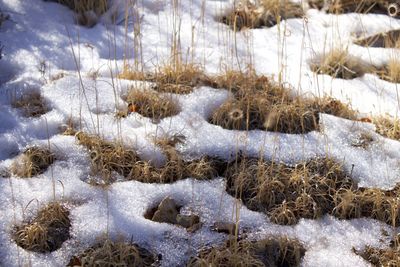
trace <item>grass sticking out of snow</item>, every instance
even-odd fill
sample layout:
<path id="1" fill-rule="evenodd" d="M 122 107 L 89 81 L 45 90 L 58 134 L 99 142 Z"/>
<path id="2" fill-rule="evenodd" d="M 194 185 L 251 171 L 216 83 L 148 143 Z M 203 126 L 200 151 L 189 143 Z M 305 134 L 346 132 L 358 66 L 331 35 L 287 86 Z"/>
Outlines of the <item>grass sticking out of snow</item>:
<path id="1" fill-rule="evenodd" d="M 382 69 L 377 71 L 377 73 L 380 77 L 381 79 L 394 83 L 400 83 L 400 60 L 397 58 L 391 58 L 388 62 L 386 66 Z"/>
<path id="2" fill-rule="evenodd" d="M 247 28 L 252 28 L 271 27 L 277 24 L 284 19 L 303 17 L 304 13 L 301 5 L 287 0 L 263 0 L 258 4 L 254 4 L 246 0 L 241 0 L 229 13 L 219 18 L 219 21 L 228 25 L 234 30 L 241 30 Z"/>
<path id="3" fill-rule="evenodd" d="M 268 214 L 272 222 L 283 225 L 292 225 L 297 223 L 300 218 L 317 219 L 326 214 L 332 215 L 340 219 L 350 219 L 364 217 L 376 219 L 395 226 L 400 225 L 400 201 L 396 198 L 399 188 L 388 191 L 377 189 L 360 189 L 342 169 L 341 165 L 329 159 L 315 159 L 305 163 L 289 166 L 283 164 L 242 157 L 229 164 L 224 175 L 228 181 L 227 191 L 232 195 L 241 199 L 248 208 L 257 211 L 261 211 Z"/>
<path id="4" fill-rule="evenodd" d="M 23 115 L 27 117 L 39 117 L 44 114 L 48 112 L 50 109 L 49 109 L 40 93 L 35 92 L 31 92 L 31 93 L 24 94 L 19 98 L 14 101 L 13 100 L 12 106 L 21 110 Z"/>
<path id="5" fill-rule="evenodd" d="M 352 79 L 363 76 L 366 73 L 373 71 L 373 67 L 359 59 L 355 57 L 350 55 L 347 50 L 339 49 L 333 49 L 319 58 L 319 62 L 310 64 L 310 66 L 313 71 L 319 74 L 324 74 L 332 76 L 334 78 L 348 79 Z"/>
<path id="6" fill-rule="evenodd" d="M 15 159 L 10 169 L 11 173 L 20 177 L 32 177 L 42 173 L 47 170 L 48 167 L 54 162 L 55 158 L 54 154 L 49 150 L 45 148 L 34 146 L 27 149 Z"/>
<path id="7" fill-rule="evenodd" d="M 27 250 L 42 253 L 51 252 L 57 250 L 69 237 L 69 229 L 71 225 L 69 217 L 69 212 L 66 207 L 58 202 L 53 202 L 40 210 L 35 218 L 30 222 L 16 227 L 14 234 L 14 239 L 19 246 Z"/>
<path id="8" fill-rule="evenodd" d="M 381 135 L 385 137 L 397 140 L 400 140 L 400 120 L 398 119 L 394 119 L 386 117 L 380 116 L 379 117 L 373 118 L 373 123 L 374 123 L 376 127 L 376 131 Z"/>
<path id="9" fill-rule="evenodd" d="M 157 257 L 146 249 L 142 248 L 135 244 L 123 242 L 115 242 L 109 239 L 105 239 L 94 246 L 86 250 L 81 254 L 72 258 L 67 266 L 130 266 L 134 267 L 157 266 Z"/>
<path id="10" fill-rule="evenodd" d="M 299 241 L 289 239 L 282 237 L 277 238 L 269 238 L 257 241 L 248 241 L 244 240 L 238 241 L 235 239 L 228 240 L 223 246 L 204 249 L 195 257 L 191 258 L 187 265 L 191 267 L 206 266 L 299 266 L 302 258 L 305 254 L 305 250 Z"/>
<path id="11" fill-rule="evenodd" d="M 372 36 L 360 39 L 355 41 L 356 44 L 359 45 L 367 47 L 371 47 L 392 48 L 399 48 L 400 46 L 399 40 L 400 38 L 400 30 L 391 30 L 391 31 L 379 33 Z"/>
<path id="12" fill-rule="evenodd" d="M 109 185 L 116 181 L 116 173 L 122 176 L 129 180 L 135 180 L 148 183 L 169 183 L 190 177 L 197 179 L 210 179 L 218 175 L 218 161 L 208 157 L 187 161 L 178 153 L 171 143 L 172 141 L 160 140 L 156 142 L 163 150 L 166 157 L 166 161 L 164 165 L 160 167 L 154 167 L 148 162 L 142 161 L 134 150 L 126 148 L 123 144 L 116 142 L 107 142 L 96 136 L 79 132 L 76 136 L 79 144 L 85 146 L 89 151 L 92 162 L 92 169 L 97 178 L 88 182 L 94 185 Z"/>
<path id="13" fill-rule="evenodd" d="M 353 13 L 353 12 L 365 14 L 368 13 L 374 13 L 387 14 L 387 8 L 390 2 L 386 0 L 356 0 L 331 0 L 333 1 L 328 1 L 325 5 L 327 12 L 336 14 L 349 13 Z"/>
<path id="14" fill-rule="evenodd" d="M 129 104 L 130 109 L 131 108 L 130 112 L 136 112 L 145 117 L 153 119 L 154 122 L 157 122 L 164 118 L 174 116 L 178 114 L 180 110 L 176 102 L 172 98 L 171 96 L 165 95 L 160 95 L 159 93 L 152 91 L 142 91 L 135 88 L 132 88 L 129 92 L 126 100 Z"/>

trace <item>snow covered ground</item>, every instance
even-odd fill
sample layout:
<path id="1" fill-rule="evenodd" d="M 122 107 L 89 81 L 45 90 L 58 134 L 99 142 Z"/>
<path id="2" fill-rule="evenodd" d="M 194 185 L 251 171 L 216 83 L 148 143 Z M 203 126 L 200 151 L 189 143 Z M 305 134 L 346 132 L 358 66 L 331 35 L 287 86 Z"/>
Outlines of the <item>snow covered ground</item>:
<path id="1" fill-rule="evenodd" d="M 0 42 L 4 46 L 0 63 L 0 168 L 9 168 L 16 155 L 29 145 L 40 144 L 45 146 L 49 143 L 58 160 L 45 173 L 29 179 L 14 177 L 0 178 L 0 266 L 65 266 L 72 256 L 93 244 L 97 237 L 108 231 L 112 237 L 124 236 L 142 246 L 162 254 L 162 266 L 180 266 L 201 246 L 223 242 L 226 235 L 210 231 L 210 227 L 216 220 L 235 221 L 235 210 L 240 208 L 240 226 L 249 229 L 252 236 L 260 238 L 273 234 L 283 234 L 300 239 L 307 251 L 302 262 L 303 266 L 369 266 L 367 262 L 352 252 L 352 248 L 361 249 L 367 245 L 379 247 L 387 246 L 390 238 L 382 234 L 382 229 L 391 232 L 396 230 L 383 223 L 369 219 L 341 221 L 329 216 L 319 220 L 301 220 L 296 226 L 281 226 L 270 223 L 267 215 L 249 210 L 225 192 L 224 180 L 198 181 L 189 178 L 173 184 L 159 185 L 130 181 L 113 183 L 107 190 L 84 183 L 90 173 L 90 160 L 84 148 L 76 144 L 75 137 L 60 135 L 60 128 L 69 118 L 82 121 L 84 132 L 97 133 L 109 141 L 121 136 L 124 143 L 136 149 L 142 158 L 156 163 L 164 160 L 161 151 L 153 143 L 154 136 L 185 135 L 186 141 L 179 150 L 188 155 L 207 155 L 225 158 L 239 150 L 256 157 L 262 151 L 266 159 L 274 159 L 292 164 L 319 156 L 329 155 L 343 164 L 360 186 L 390 189 L 400 182 L 400 142 L 385 138 L 375 133 L 375 127 L 369 123 L 350 121 L 321 113 L 321 131 L 300 135 L 283 134 L 256 130 L 250 132 L 226 130 L 207 122 L 208 116 L 229 97 L 228 91 L 204 87 L 196 88 L 190 95 L 173 95 L 182 111 L 176 116 L 163 119 L 158 125 L 136 113 L 121 121 L 115 119 L 115 109 L 126 105 L 123 98 L 131 84 L 141 85 L 145 91 L 149 83 L 116 79 L 117 75 L 123 68 L 126 59 L 142 57 L 147 70 L 169 61 L 174 22 L 179 21 L 181 50 L 211 74 L 222 73 L 225 67 L 240 68 L 252 63 L 257 73 L 276 76 L 283 70 L 283 78 L 294 93 L 319 96 L 330 95 L 344 102 L 350 102 L 353 108 L 366 115 L 389 114 L 395 117 L 400 115 L 399 89 L 396 84 L 387 82 L 372 74 L 351 80 L 335 79 L 326 75 L 316 75 L 308 65 L 331 47 L 347 47 L 351 54 L 375 65 L 382 65 L 397 53 L 396 49 L 364 48 L 353 44 L 353 38 L 400 28 L 400 21 L 384 15 L 368 14 L 329 15 L 317 10 L 307 10 L 307 19 L 290 19 L 278 26 L 233 33 L 229 27 L 216 21 L 216 16 L 225 13 L 232 5 L 231 1 L 201 0 L 180 1 L 177 9 L 173 8 L 172 1 L 137 0 L 137 12 L 130 9 L 131 16 L 125 21 L 125 5 L 131 1 L 113 0 L 111 8 L 92 29 L 75 25 L 73 12 L 64 6 L 39 0 L 1 0 L 0 10 L 11 16 L 0 27 Z M 44 204 L 53 200 L 53 187 L 57 199 L 63 198 L 72 203 L 71 214 L 71 237 L 59 250 L 46 254 L 32 253 L 18 247 L 11 237 L 12 227 L 37 210 L 37 203 Z M 145 211 L 160 202 L 166 196 L 172 196 L 178 203 L 200 215 L 203 225 L 200 230 L 192 234 L 176 226 L 153 222 L 142 217 Z M 12 107 L 12 100 L 31 91 L 40 92 L 52 110 L 37 118 L 26 118 L 19 110 Z M 350 146 L 354 135 L 362 132 L 374 137 L 373 145 L 366 149 Z M 134 55 L 134 25 L 140 22 L 142 50 Z M 116 12 L 118 24 L 112 25 L 109 21 Z M 49 78 L 62 72 L 64 76 L 56 81 Z M 96 71 L 100 77 L 91 78 Z"/>

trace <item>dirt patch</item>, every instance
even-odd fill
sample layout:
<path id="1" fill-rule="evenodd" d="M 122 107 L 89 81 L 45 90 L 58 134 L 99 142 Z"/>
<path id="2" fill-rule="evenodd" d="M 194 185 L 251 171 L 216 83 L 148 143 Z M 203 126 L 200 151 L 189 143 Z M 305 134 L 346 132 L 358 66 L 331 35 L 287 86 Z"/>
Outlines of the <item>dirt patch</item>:
<path id="1" fill-rule="evenodd" d="M 279 23 L 281 20 L 293 18 L 300 18 L 304 16 L 304 12 L 301 5 L 288 0 L 263 0 L 258 4 L 254 4 L 249 1 L 243 0 L 233 7 L 232 11 L 217 19 L 221 22 L 229 26 L 234 30 L 240 30 L 248 28 L 252 28 L 271 27 Z"/>
<path id="2" fill-rule="evenodd" d="M 14 233 L 14 240 L 19 246 L 27 250 L 42 253 L 51 252 L 59 249 L 62 245 L 70 236 L 69 231 L 71 225 L 69 217 L 69 211 L 65 206 L 57 202 L 53 202 L 40 210 L 37 215 L 32 221 L 16 227 Z"/>
<path id="3" fill-rule="evenodd" d="M 21 110 L 23 115 L 26 117 L 39 117 L 44 114 L 51 110 L 50 109 L 46 104 L 43 98 L 40 93 L 36 93 L 34 92 L 32 93 L 24 94 L 20 97 L 14 101 L 13 100 L 12 106 Z"/>
<path id="4" fill-rule="evenodd" d="M 48 149 L 35 146 L 26 149 L 25 151 L 16 158 L 10 168 L 11 173 L 20 177 L 32 177 L 40 174 L 46 171 L 49 166 L 55 161 L 55 157 L 53 153 Z"/>
<path id="5" fill-rule="evenodd" d="M 68 265 L 66 265 L 71 267 L 76 266 L 132 266 L 136 267 L 143 266 L 159 266 L 158 261 L 158 257 L 149 251 L 135 244 L 123 242 L 114 242 L 109 239 L 103 241 L 86 250 L 80 255 L 72 257 Z"/>
<path id="6" fill-rule="evenodd" d="M 207 248 L 200 251 L 196 257 L 191 258 L 187 264 L 187 266 L 265 266 L 277 266 L 281 267 L 286 266 L 299 266 L 302 258 L 305 254 L 305 250 L 299 241 L 282 237 L 276 238 L 269 238 L 258 241 L 250 241 L 244 240 L 238 241 L 235 239 L 228 240 L 223 246 L 219 247 Z"/>

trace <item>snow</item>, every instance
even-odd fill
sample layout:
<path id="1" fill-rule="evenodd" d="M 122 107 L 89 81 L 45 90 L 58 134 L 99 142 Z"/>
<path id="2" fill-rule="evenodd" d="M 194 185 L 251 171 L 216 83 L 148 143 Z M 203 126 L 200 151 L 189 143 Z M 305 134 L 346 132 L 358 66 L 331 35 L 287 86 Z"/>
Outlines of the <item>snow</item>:
<path id="1" fill-rule="evenodd" d="M 384 15 L 330 15 L 314 10 L 307 10 L 307 19 L 291 19 L 276 27 L 242 31 L 235 34 L 225 25 L 216 22 L 215 18 L 225 12 L 231 5 L 231 1 L 180 1 L 178 9 L 174 9 L 170 1 L 141 0 L 132 8 L 125 28 L 125 8 L 131 1 L 113 0 L 109 11 L 101 17 L 101 22 L 91 29 L 75 25 L 72 11 L 58 4 L 40 1 L 5 0 L 0 3 L 1 11 L 11 14 L 11 20 L 4 22 L 0 30 L 0 41 L 4 46 L 0 67 L 0 169 L 9 167 L 16 155 L 33 144 L 50 145 L 58 160 L 46 172 L 30 179 L 0 178 L 0 265 L 65 266 L 71 256 L 94 244 L 97 238 L 107 232 L 113 237 L 121 236 L 163 255 L 162 266 L 177 266 L 183 264 L 201 246 L 222 243 L 227 236 L 210 231 L 210 226 L 218 220 L 235 222 L 235 213 L 239 212 L 241 229 L 250 229 L 250 236 L 259 239 L 266 236 L 280 234 L 299 239 L 307 249 L 302 266 L 368 266 L 367 262 L 352 252 L 352 248 L 361 249 L 367 245 L 382 247 L 389 245 L 389 237 L 382 235 L 382 229 L 391 232 L 396 230 L 372 219 L 340 220 L 327 216 L 319 220 L 301 220 L 296 226 L 280 226 L 270 223 L 266 215 L 249 210 L 225 192 L 225 184 L 222 178 L 201 182 L 189 178 L 172 184 L 148 184 L 132 181 L 118 182 L 105 189 L 90 186 L 85 182 L 90 174 L 90 160 L 85 150 L 75 142 L 75 138 L 61 135 L 59 130 L 69 118 L 82 121 L 83 131 L 99 134 L 109 141 L 120 137 L 126 145 L 137 150 L 141 158 L 158 165 L 165 159 L 152 140 L 156 136 L 184 135 L 187 142 L 179 147 L 180 151 L 189 156 L 207 155 L 227 158 L 241 150 L 254 157 L 263 153 L 264 159 L 273 159 L 292 164 L 319 156 L 329 156 L 342 163 L 361 187 L 393 188 L 400 180 L 400 142 L 388 139 L 376 134 L 373 124 L 346 120 L 321 113 L 321 130 L 301 135 L 284 134 L 261 131 L 229 131 L 207 122 L 208 115 L 230 97 L 228 91 L 206 87 L 195 88 L 190 95 L 172 95 L 182 111 L 176 116 L 163 119 L 158 125 L 136 113 L 121 121 L 115 119 L 115 111 L 126 105 L 124 97 L 131 86 L 144 90 L 151 90 L 151 83 L 117 79 L 116 74 L 121 71 L 126 59 L 142 57 L 146 69 L 151 70 L 169 60 L 174 22 L 179 22 L 181 49 L 188 52 L 187 59 L 203 65 L 208 73 L 221 73 L 227 68 L 243 68 L 252 62 L 257 73 L 278 76 L 283 69 L 283 80 L 298 94 L 322 96 L 329 95 L 346 102 L 363 114 L 382 114 L 399 115 L 398 85 L 386 82 L 371 74 L 351 80 L 334 79 L 325 75 L 315 75 L 308 65 L 331 47 L 347 47 L 351 54 L 375 65 L 382 65 L 399 52 L 393 49 L 365 48 L 353 44 L 351 40 L 362 35 L 366 37 L 382 31 L 400 28 L 400 21 Z M 11 238 L 12 227 L 34 214 L 39 206 L 51 201 L 55 198 L 70 202 L 72 224 L 71 237 L 59 250 L 46 254 L 32 253 L 19 248 Z M 176 226 L 146 220 L 143 215 L 147 209 L 157 204 L 166 196 L 170 196 L 185 208 L 199 215 L 204 226 L 193 235 Z M 52 110 L 38 118 L 27 118 L 10 105 L 14 98 L 34 90 L 39 90 Z M 351 146 L 358 134 L 366 134 L 374 140 L 367 149 Z M 133 26 L 141 21 L 141 50 L 135 55 Z M 64 77 L 53 81 L 50 77 L 64 72 Z M 117 15 L 116 26 L 109 23 L 113 14 Z M 39 72 L 40 62 L 45 63 L 45 74 Z M 96 80 L 90 76 L 96 72 L 100 75 Z"/>

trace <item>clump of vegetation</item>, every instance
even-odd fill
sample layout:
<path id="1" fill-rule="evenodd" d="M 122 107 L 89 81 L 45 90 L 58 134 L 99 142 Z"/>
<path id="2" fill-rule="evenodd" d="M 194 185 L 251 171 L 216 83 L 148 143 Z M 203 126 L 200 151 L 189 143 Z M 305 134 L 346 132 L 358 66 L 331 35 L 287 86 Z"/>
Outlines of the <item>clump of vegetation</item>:
<path id="1" fill-rule="evenodd" d="M 272 131 L 295 134 L 305 133 L 319 129 L 319 113 L 325 113 L 343 117 L 349 119 L 354 119 L 357 114 L 346 105 L 331 98 L 315 99 L 306 99 L 301 97 L 291 96 L 288 89 L 274 83 L 264 76 L 258 76 L 253 72 L 244 73 L 238 72 L 229 72 L 225 75 L 210 78 L 208 82 L 212 86 L 218 88 L 225 88 L 233 93 L 233 97 L 213 112 L 209 119 L 210 123 L 218 125 L 226 129 L 237 130 L 255 130 L 255 129 Z"/>
<path id="2" fill-rule="evenodd" d="M 366 73 L 371 72 L 374 70 L 372 66 L 349 54 L 347 50 L 337 49 L 333 49 L 324 55 L 320 58 L 318 63 L 314 63 L 310 65 L 311 69 L 315 72 L 319 74 L 324 74 L 332 76 L 334 78 L 348 79 L 352 79 L 363 76 Z"/>
<path id="3" fill-rule="evenodd" d="M 24 94 L 22 96 L 14 101 L 13 100 L 12 106 L 15 108 L 21 109 L 22 112 L 24 116 L 29 117 L 39 117 L 44 114 L 48 112 L 50 109 L 49 109 L 40 93 L 34 92 L 30 93 Z"/>
<path id="4" fill-rule="evenodd" d="M 164 143 L 162 147 L 166 157 L 166 161 L 164 165 L 160 167 L 156 167 L 145 161 L 141 160 L 135 150 L 126 148 L 122 143 L 114 142 L 108 142 L 103 140 L 97 136 L 86 134 L 80 131 L 76 136 L 79 144 L 85 146 L 89 151 L 92 162 L 92 169 L 95 174 L 99 175 L 100 180 L 89 181 L 95 185 L 109 185 L 116 181 L 116 173 L 130 180 L 135 180 L 150 183 L 170 183 L 184 178 L 191 177 L 198 179 L 209 179 L 216 176 L 218 161 L 207 157 L 188 161 L 184 160 L 182 156 L 176 151 L 170 143 Z"/>
<path id="5" fill-rule="evenodd" d="M 400 48 L 400 42 L 399 44 L 400 34 L 400 30 L 391 30 L 391 31 L 379 33 L 375 35 L 365 38 L 359 39 L 355 41 L 355 44 L 368 47 L 372 47 L 391 48 Z"/>
<path id="6" fill-rule="evenodd" d="M 326 12 L 337 14 L 357 12 L 358 13 L 376 13 L 387 14 L 387 9 L 390 1 L 384 0 L 361 0 L 363 1 L 355 0 L 332 0 L 330 1 L 326 1 L 324 8 L 328 11 Z"/>
<path id="7" fill-rule="evenodd" d="M 107 11 L 108 7 L 107 6 L 107 0 L 50 0 L 44 0 L 47 1 L 56 2 L 66 6 L 73 10 L 77 15 L 76 19 L 79 24 L 85 26 L 90 27 L 94 26 L 97 22 L 99 16 Z"/>
<path id="8" fill-rule="evenodd" d="M 187 266 L 193 267 L 198 266 L 276 266 L 280 267 L 287 266 L 299 266 L 302 258 L 305 254 L 305 250 L 299 241 L 281 237 L 277 238 L 273 237 L 256 241 L 251 241 L 243 240 L 239 241 L 235 239 L 228 240 L 223 246 L 204 249 L 195 257 L 191 258 L 187 264 Z"/>
<path id="9" fill-rule="evenodd" d="M 303 16 L 304 12 L 301 5 L 288 0 L 263 0 L 258 4 L 254 4 L 247 0 L 241 0 L 238 4 L 231 12 L 221 17 L 220 21 L 228 25 L 235 30 L 240 30 L 246 28 L 252 28 L 271 27 L 277 24 L 282 20 L 292 18 L 299 18 Z"/>
<path id="10" fill-rule="evenodd" d="M 21 154 L 17 157 L 11 166 L 11 173 L 20 177 L 32 177 L 42 173 L 46 171 L 49 166 L 54 162 L 55 158 L 54 154 L 48 149 L 35 146 L 28 148 Z"/>
<path id="11" fill-rule="evenodd" d="M 397 140 L 400 140 L 400 119 L 396 118 L 392 118 L 381 116 L 373 118 L 372 122 L 374 123 L 376 127 L 376 131 L 381 135 L 385 137 Z"/>
<path id="12" fill-rule="evenodd" d="M 136 112 L 145 117 L 152 118 L 154 122 L 157 122 L 164 118 L 174 116 L 178 114 L 180 110 L 176 103 L 171 96 L 164 95 L 160 95 L 156 92 L 152 91 L 143 91 L 132 88 L 129 92 L 126 100 L 132 109 L 131 112 Z"/>
<path id="13" fill-rule="evenodd" d="M 381 69 L 376 71 L 380 78 L 387 81 L 394 83 L 400 83 L 400 60 L 397 58 L 393 58 L 389 60 L 389 62 Z"/>
<path id="14" fill-rule="evenodd" d="M 390 247 L 382 249 L 375 248 L 368 246 L 362 251 L 355 251 L 355 253 L 359 255 L 366 260 L 375 266 L 400 266 L 400 234 L 397 234 L 391 242 Z"/>
<path id="15" fill-rule="evenodd" d="M 330 159 L 315 159 L 293 166 L 288 166 L 284 164 L 264 161 L 259 159 L 240 157 L 228 165 L 224 175 L 227 179 L 227 192 L 233 196 L 241 199 L 246 206 L 250 209 L 267 213 L 273 223 L 285 225 L 292 225 L 297 223 L 300 218 L 316 219 L 326 214 L 332 215 L 340 219 L 348 219 L 364 217 L 376 219 L 395 226 L 400 225 L 400 201 L 395 197 L 399 189 L 387 191 L 376 189 L 360 189 L 342 169 L 341 165 Z"/>
<path id="16" fill-rule="evenodd" d="M 71 225 L 69 217 L 69 212 L 66 207 L 58 202 L 52 202 L 40 210 L 37 215 L 32 221 L 16 227 L 14 233 L 14 241 L 21 247 L 30 251 L 42 253 L 51 252 L 59 249 L 62 245 L 70 236 L 69 231 Z"/>
<path id="17" fill-rule="evenodd" d="M 145 249 L 135 244 L 124 242 L 115 242 L 109 239 L 105 239 L 105 240 L 86 250 L 81 254 L 72 258 L 67 266 L 131 266 L 136 267 L 149 266 L 158 266 L 158 259 L 156 255 Z"/>

